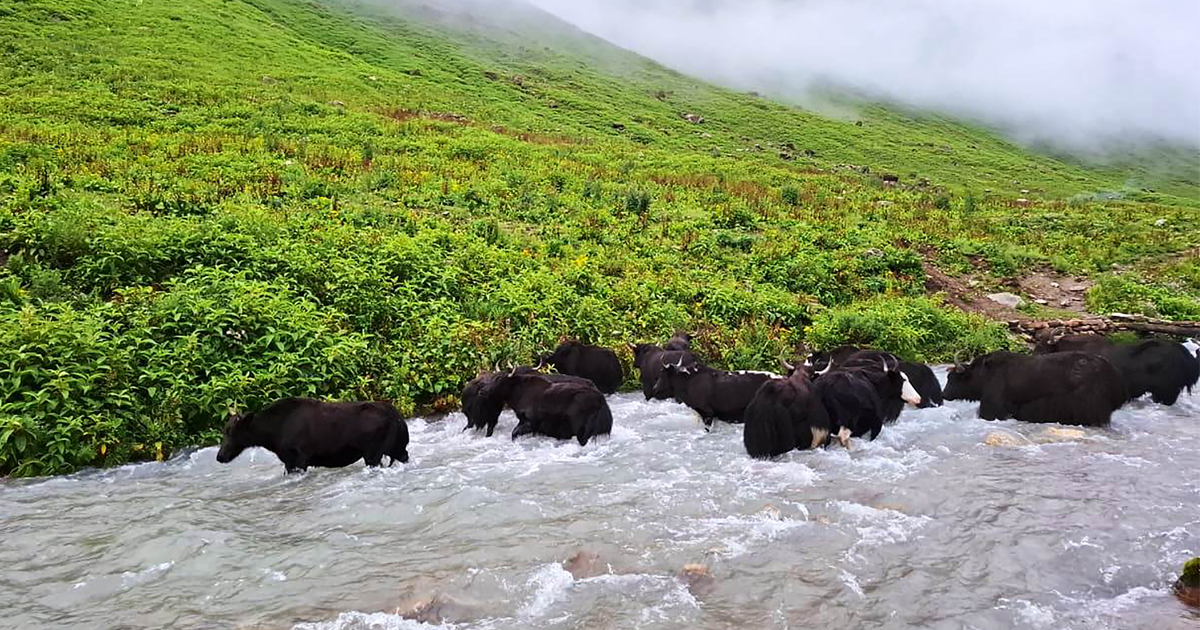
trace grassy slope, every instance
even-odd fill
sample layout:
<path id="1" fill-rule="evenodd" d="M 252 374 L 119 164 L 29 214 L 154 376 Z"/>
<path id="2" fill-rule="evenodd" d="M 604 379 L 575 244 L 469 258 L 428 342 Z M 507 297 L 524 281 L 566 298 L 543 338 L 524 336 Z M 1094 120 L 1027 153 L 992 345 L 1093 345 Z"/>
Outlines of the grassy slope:
<path id="1" fill-rule="evenodd" d="M 173 3 L 37 0 L 0 6 L 0 244 L 7 264 L 0 271 L 0 473 L 34 474 L 118 462 L 213 439 L 227 405 L 252 407 L 284 393 L 392 399 L 405 409 L 455 393 L 480 364 L 525 359 L 563 334 L 617 347 L 626 340 L 662 338 L 677 328 L 704 330 L 702 350 L 713 361 L 736 368 L 766 367 L 794 343 L 870 342 L 927 360 L 1006 343 L 998 328 L 942 308 L 923 296 L 922 254 L 954 268 L 980 261 L 1000 276 L 1043 265 L 1085 274 L 1164 258 L 1197 246 L 1200 222 L 1193 186 L 1161 184 L 1121 201 L 1087 201 L 1144 174 L 1091 169 L 1024 152 L 993 135 L 935 117 L 912 118 L 880 107 L 864 107 L 860 127 L 699 83 L 536 14 L 513 24 L 446 25 L 446 15 L 407 4 L 400 13 L 292 0 L 191 0 Z M 1117 304 L 1130 299 L 1186 317 L 1200 291 L 1195 264 L 1153 264 L 1171 290 L 1119 277 L 1102 297 Z M 700 126 L 681 119 L 685 111 L 706 117 Z M 879 172 L 897 174 L 901 185 L 885 185 Z"/>

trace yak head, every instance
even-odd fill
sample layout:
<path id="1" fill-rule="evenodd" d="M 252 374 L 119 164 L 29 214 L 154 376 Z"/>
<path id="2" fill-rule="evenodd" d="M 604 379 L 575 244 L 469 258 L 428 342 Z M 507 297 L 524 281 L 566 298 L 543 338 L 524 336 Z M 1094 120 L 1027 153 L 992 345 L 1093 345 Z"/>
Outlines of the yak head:
<path id="1" fill-rule="evenodd" d="M 907 375 L 900 368 L 900 363 L 899 359 L 891 355 L 883 357 L 883 368 L 886 375 L 893 386 L 899 386 L 900 392 L 899 397 L 910 405 L 917 407 L 921 404 L 922 400 L 920 395 L 912 385 Z"/>
<path id="2" fill-rule="evenodd" d="M 565 339 L 560 341 L 554 352 L 542 355 L 538 357 L 539 367 L 544 364 L 557 365 L 568 358 L 571 352 L 582 345 L 579 341 L 573 340 Z"/>
<path id="3" fill-rule="evenodd" d="M 498 422 L 498 418 L 506 403 L 513 386 L 514 377 L 519 368 L 511 371 L 483 373 L 465 387 L 462 394 L 462 408 L 470 426 L 481 428 L 485 426 L 493 426 Z"/>
<path id="4" fill-rule="evenodd" d="M 231 412 L 227 421 L 223 436 L 216 458 L 219 463 L 229 463 L 237 457 L 247 448 L 254 445 L 253 438 L 252 424 L 254 419 L 254 413 L 240 414 Z"/>
<path id="5" fill-rule="evenodd" d="M 630 347 L 634 357 L 634 364 L 640 368 L 645 366 L 645 361 L 656 354 L 660 354 L 664 350 L 656 344 L 644 344 L 631 344 Z"/>
<path id="6" fill-rule="evenodd" d="M 670 350 L 683 351 L 690 350 L 690 344 L 694 337 L 691 334 L 687 333 L 678 332 L 669 340 L 665 347 L 666 350 Z"/>
<path id="7" fill-rule="evenodd" d="M 979 356 L 968 364 L 961 363 L 960 357 L 956 357 L 954 366 L 948 371 L 947 382 L 942 394 L 946 400 L 958 400 L 979 401 L 983 396 L 984 387 L 989 380 L 994 366 L 996 353 Z"/>

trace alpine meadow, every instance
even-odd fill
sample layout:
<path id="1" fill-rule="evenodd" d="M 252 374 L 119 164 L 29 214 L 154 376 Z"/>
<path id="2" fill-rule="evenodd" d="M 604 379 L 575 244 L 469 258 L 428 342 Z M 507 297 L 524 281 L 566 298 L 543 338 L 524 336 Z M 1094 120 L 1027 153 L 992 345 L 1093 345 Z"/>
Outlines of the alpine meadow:
<path id="1" fill-rule="evenodd" d="M 955 307 L 930 273 L 998 292 L 1033 274 L 1087 278 L 1086 311 L 1200 320 L 1200 177 L 1195 151 L 1164 145 L 1098 161 L 1017 144 L 982 126 L 830 91 L 845 116 L 830 117 L 760 95 L 713 86 L 607 43 L 519 2 L 479 15 L 477 3 L 313 0 L 28 0 L 0 2 L 0 475 L 36 476 L 166 457 L 183 447 L 216 444 L 230 410 L 257 409 L 282 396 L 392 401 L 403 415 L 455 408 L 461 388 L 484 367 L 525 363 L 566 337 L 616 349 L 634 386 L 629 342 L 666 339 L 678 330 L 694 332 L 697 355 L 727 370 L 771 368 L 801 347 L 828 349 L 846 343 L 874 346 L 912 360 L 931 362 L 1021 346 L 1004 321 Z M 1052 317 L 1057 305 L 1030 303 L 1024 311 Z"/>

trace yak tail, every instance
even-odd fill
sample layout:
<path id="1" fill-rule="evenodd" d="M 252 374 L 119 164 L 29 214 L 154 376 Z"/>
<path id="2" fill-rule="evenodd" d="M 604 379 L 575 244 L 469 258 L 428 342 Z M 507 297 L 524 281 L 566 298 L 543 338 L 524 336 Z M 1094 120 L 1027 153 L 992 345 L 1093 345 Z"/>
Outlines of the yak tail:
<path id="1" fill-rule="evenodd" d="M 611 433 L 613 422 L 611 411 L 605 400 L 588 419 L 583 423 L 583 431 L 577 437 L 581 446 L 586 445 L 590 438 L 600 435 L 606 435 Z"/>

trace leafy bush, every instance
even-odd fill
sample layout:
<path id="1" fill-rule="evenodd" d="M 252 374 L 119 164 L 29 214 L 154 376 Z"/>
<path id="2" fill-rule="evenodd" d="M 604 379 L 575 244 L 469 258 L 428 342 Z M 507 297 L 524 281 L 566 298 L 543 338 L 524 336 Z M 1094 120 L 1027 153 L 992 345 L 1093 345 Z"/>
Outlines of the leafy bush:
<path id="1" fill-rule="evenodd" d="M 818 314 L 806 332 L 810 344 L 816 349 L 829 349 L 847 343 L 890 351 L 906 359 L 928 362 L 950 361 L 959 353 L 975 356 L 1000 349 L 1017 349 L 1003 325 L 985 320 L 980 317 L 946 309 L 931 298 L 915 297 L 911 298 L 877 298 L 849 306 L 830 309 Z"/>
<path id="2" fill-rule="evenodd" d="M 1200 320 L 1200 298 L 1143 283 L 1128 275 L 1112 274 L 1101 276 L 1087 294 L 1087 303 L 1090 310 L 1099 313 L 1112 313 L 1116 312 L 1145 315 L 1177 320 Z"/>

